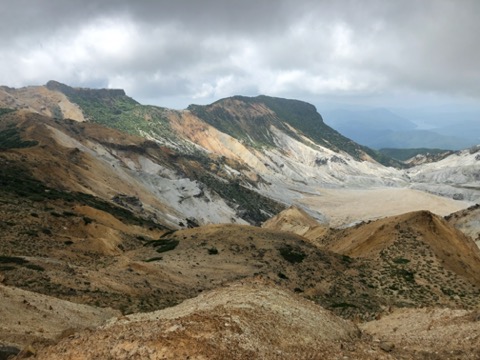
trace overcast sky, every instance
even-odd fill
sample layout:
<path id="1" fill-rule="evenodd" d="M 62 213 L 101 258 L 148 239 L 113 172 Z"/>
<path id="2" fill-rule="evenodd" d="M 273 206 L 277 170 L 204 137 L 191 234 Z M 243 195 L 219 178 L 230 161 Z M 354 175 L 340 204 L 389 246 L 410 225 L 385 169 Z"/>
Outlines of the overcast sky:
<path id="1" fill-rule="evenodd" d="M 0 84 L 16 87 L 45 84 L 50 78 L 73 86 L 121 88 L 140 102 L 182 109 L 191 103 L 205 104 L 234 94 L 251 95 L 263 94 L 300 99 L 316 103 L 333 101 L 384 106 L 414 106 L 430 103 L 478 104 L 480 97 L 480 0 L 344 0 L 329 1 L 315 0 L 74 0 L 1 0 Z"/>

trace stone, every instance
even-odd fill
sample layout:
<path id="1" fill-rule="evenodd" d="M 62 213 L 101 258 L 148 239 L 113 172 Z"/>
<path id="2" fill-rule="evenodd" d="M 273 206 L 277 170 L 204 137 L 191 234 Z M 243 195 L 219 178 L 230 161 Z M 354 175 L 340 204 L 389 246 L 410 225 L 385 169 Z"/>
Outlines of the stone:
<path id="1" fill-rule="evenodd" d="M 379 346 L 380 348 L 381 349 L 386 352 L 392 352 L 395 347 L 395 345 L 391 342 L 386 341 L 382 341 Z"/>

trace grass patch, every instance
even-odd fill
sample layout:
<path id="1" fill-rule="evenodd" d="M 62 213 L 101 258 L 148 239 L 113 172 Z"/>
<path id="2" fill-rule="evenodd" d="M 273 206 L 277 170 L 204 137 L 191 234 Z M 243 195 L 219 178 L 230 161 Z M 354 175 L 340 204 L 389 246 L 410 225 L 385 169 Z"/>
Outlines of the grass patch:
<path id="1" fill-rule="evenodd" d="M 357 308 L 357 306 L 356 305 L 344 302 L 340 302 L 342 303 L 335 303 L 330 306 L 333 308 Z"/>
<path id="2" fill-rule="evenodd" d="M 219 252 L 217 248 L 213 247 L 208 249 L 208 254 L 211 255 L 217 255 Z"/>
<path id="3" fill-rule="evenodd" d="M 163 257 L 154 257 L 144 260 L 144 262 L 150 262 L 159 261 L 163 259 Z"/>
<path id="4" fill-rule="evenodd" d="M 158 253 L 161 253 L 173 250 L 178 246 L 179 242 L 178 240 L 174 239 L 163 239 L 159 240 L 152 240 L 145 243 L 144 246 L 153 246 Z"/>
<path id="5" fill-rule="evenodd" d="M 20 265 L 27 264 L 28 262 L 28 261 L 20 257 L 4 256 L 0 256 L 0 264 L 15 264 Z"/>
<path id="6" fill-rule="evenodd" d="M 300 249 L 295 249 L 289 245 L 288 245 L 279 249 L 280 255 L 287 261 L 293 264 L 302 262 L 306 256 L 305 252 L 304 254 Z"/>
<path id="7" fill-rule="evenodd" d="M 34 264 L 29 264 L 25 265 L 26 268 L 37 271 L 45 271 L 45 269 L 41 266 Z"/>
<path id="8" fill-rule="evenodd" d="M 410 260 L 403 258 L 397 258 L 393 259 L 393 262 L 397 264 L 406 264 L 410 262 Z"/>
<path id="9" fill-rule="evenodd" d="M 0 150 L 3 149 L 25 148 L 32 147 L 38 145 L 38 141 L 32 141 L 22 140 L 20 133 L 18 129 L 12 126 L 11 126 L 6 129 L 0 132 Z"/>

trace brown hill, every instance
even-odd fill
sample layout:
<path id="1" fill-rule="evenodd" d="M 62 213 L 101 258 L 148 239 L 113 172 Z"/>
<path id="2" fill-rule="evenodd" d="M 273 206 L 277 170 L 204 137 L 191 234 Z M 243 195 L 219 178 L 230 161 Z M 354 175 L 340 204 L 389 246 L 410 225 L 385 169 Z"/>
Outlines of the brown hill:
<path id="1" fill-rule="evenodd" d="M 295 206 L 292 206 L 276 215 L 262 224 L 263 228 L 281 231 L 290 232 L 304 237 L 311 240 L 315 240 L 325 235 L 329 230 L 328 226 L 322 225 L 315 219 L 308 214 L 303 210 Z"/>
<path id="2" fill-rule="evenodd" d="M 250 359 L 254 358 L 269 359 L 326 359 L 341 358 L 348 355 L 357 359 L 370 359 L 374 356 L 379 359 L 393 358 L 367 341 L 362 341 L 358 330 L 355 325 L 339 318 L 312 303 L 281 289 L 263 284 L 236 284 L 225 288 L 218 289 L 186 301 L 175 307 L 151 313 L 128 316 L 111 322 L 107 325 L 97 329 L 78 333 L 38 352 L 36 359 L 95 359 L 102 358 L 129 359 L 136 358 L 165 359 Z"/>
<path id="3" fill-rule="evenodd" d="M 476 359 L 480 358 L 480 338 L 478 334 L 480 315 L 478 311 L 455 310 L 444 308 L 424 308 L 420 309 L 397 309 L 390 314 L 379 319 L 360 325 L 360 327 L 365 333 L 369 334 L 379 341 L 395 345 L 395 354 L 398 359 Z"/>
<path id="4" fill-rule="evenodd" d="M 474 281 L 480 281 L 480 251 L 470 239 L 450 225 L 442 218 L 427 211 L 420 211 L 383 219 L 340 231 L 336 236 L 335 240 L 330 242 L 327 248 L 333 251 L 355 257 L 377 258 L 383 253 L 390 252 L 392 256 L 403 256 L 407 258 L 418 255 L 419 251 L 429 249 L 433 255 L 442 263 L 445 268 Z M 409 247 L 418 248 L 417 251 L 410 251 Z"/>
<path id="5" fill-rule="evenodd" d="M 107 308 L 101 308 L 78 304 L 62 300 L 57 298 L 2 285 L 0 285 L 0 300 L 2 305 L 0 309 L 1 322 L 0 331 L 0 346 L 14 346 L 21 349 L 27 346 L 32 342 L 54 341 L 63 333 L 73 329 L 78 330 L 85 328 L 98 326 L 112 317 L 121 315 L 120 311 Z"/>
<path id="6" fill-rule="evenodd" d="M 353 257 L 369 259 L 372 265 L 377 268 L 381 276 L 369 280 L 371 286 L 392 290 L 391 294 L 405 299 L 406 304 L 415 298 L 421 303 L 428 303 L 428 297 L 435 302 L 442 303 L 442 298 L 448 300 L 447 304 L 478 305 L 476 297 L 480 289 L 480 251 L 473 241 L 440 217 L 426 211 L 421 211 L 374 221 L 339 231 L 328 239 L 324 239 L 327 249 Z M 392 284 L 390 280 L 393 276 L 402 280 L 402 284 Z"/>
<path id="7" fill-rule="evenodd" d="M 31 86 L 18 89 L 8 88 L 10 87 L 0 86 L 0 108 L 6 108 L 18 110 L 26 110 L 30 112 L 38 113 L 53 118 L 66 118 L 81 121 L 85 121 L 83 113 L 79 106 L 73 103 L 62 93 L 58 91 L 54 91 L 44 86 Z"/>

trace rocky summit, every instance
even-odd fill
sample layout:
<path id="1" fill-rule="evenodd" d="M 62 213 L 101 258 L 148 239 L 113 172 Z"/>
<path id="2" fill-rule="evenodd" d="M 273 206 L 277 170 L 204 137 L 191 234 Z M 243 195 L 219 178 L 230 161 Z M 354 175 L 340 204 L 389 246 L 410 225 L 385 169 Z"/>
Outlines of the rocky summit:
<path id="1" fill-rule="evenodd" d="M 16 89 L 0 86 L 0 318 L 0 358 L 73 359 L 190 359 L 293 359 L 474 359 L 480 356 L 479 332 L 480 262 L 478 214 L 480 158 L 479 146 L 423 160 L 402 162 L 358 144 L 326 125 L 314 106 L 301 101 L 263 96 L 226 98 L 209 105 L 192 105 L 183 111 L 140 104 L 120 89 L 83 89 L 51 81 L 45 85 Z"/>

